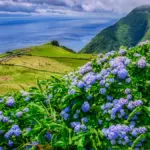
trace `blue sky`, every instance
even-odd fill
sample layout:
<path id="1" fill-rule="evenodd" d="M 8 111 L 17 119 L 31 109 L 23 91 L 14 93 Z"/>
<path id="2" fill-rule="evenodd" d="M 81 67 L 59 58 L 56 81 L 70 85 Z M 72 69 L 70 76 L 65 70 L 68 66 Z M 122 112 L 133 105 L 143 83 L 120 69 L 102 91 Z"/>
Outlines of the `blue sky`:
<path id="1" fill-rule="evenodd" d="M 22 14 L 51 15 L 64 15 L 75 16 L 94 17 L 98 15 L 109 16 L 120 16 L 125 14 L 132 10 L 134 8 L 138 6 L 146 4 L 150 4 L 150 0 L 0 0 L 0 13 Z"/>

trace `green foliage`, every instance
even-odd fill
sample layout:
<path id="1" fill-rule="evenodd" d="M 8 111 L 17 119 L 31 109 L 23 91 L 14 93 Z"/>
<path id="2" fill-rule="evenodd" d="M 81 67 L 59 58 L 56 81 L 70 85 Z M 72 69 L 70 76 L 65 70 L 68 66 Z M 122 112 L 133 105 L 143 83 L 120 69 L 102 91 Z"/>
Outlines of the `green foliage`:
<path id="1" fill-rule="evenodd" d="M 70 73 L 63 77 L 50 76 L 52 77 L 47 80 L 37 80 L 37 86 L 30 88 L 27 92 L 23 91 L 5 95 L 0 97 L 0 123 L 0 146 L 7 150 L 15 149 L 19 150 L 34 149 L 42 149 L 47 150 L 51 149 L 72 150 L 95 149 L 93 150 L 106 149 L 121 149 L 125 150 L 130 149 L 135 149 L 139 143 L 143 143 L 140 149 L 149 149 L 150 141 L 150 114 L 149 89 L 150 91 L 149 83 L 150 77 L 149 62 L 150 64 L 149 55 L 150 44 L 133 48 L 129 50 L 125 50 L 125 55 L 118 52 L 103 54 L 77 71 Z M 89 72 L 90 74 L 89 79 L 92 75 L 92 73 L 99 74 L 106 71 L 106 69 L 110 68 L 110 61 L 114 60 L 115 58 L 123 60 L 131 60 L 125 62 L 129 63 L 126 67 L 128 74 L 128 78 L 131 77 L 131 82 L 126 82 L 126 79 L 121 79 L 116 75 L 111 73 L 107 76 L 106 81 L 110 86 L 100 85 L 100 82 L 97 77 L 96 80 L 90 80 L 86 88 L 78 85 L 79 81 L 82 81 Z M 105 134 L 104 129 L 108 129 L 110 127 L 114 127 L 119 124 L 125 127 L 129 126 L 134 120 L 135 126 L 131 130 L 143 127 L 147 130 L 135 136 L 132 132 L 127 132 L 126 136 L 130 138 L 131 143 L 118 144 L 120 139 L 115 139 L 117 143 L 113 143 Z M 119 111 L 113 119 L 110 114 L 113 110 L 102 110 L 106 103 L 114 107 L 115 102 L 119 103 L 121 99 L 128 100 L 128 104 L 121 107 L 125 112 L 124 116 L 119 117 Z M 8 139 L 6 135 L 8 132 L 12 133 L 11 129 L 13 125 L 18 125 L 21 131 L 18 137 L 13 133 Z M 137 62 L 144 57 L 147 61 L 147 65 L 140 69 Z M 136 102 L 140 99 L 140 105 L 136 103 L 136 108 L 131 108 L 127 105 L 131 102 Z M 82 107 L 85 101 L 89 103 L 90 107 L 87 112 Z M 70 124 L 76 121 L 80 124 L 81 129 L 75 128 Z M 132 99 L 128 98 L 125 92 L 129 88 Z M 107 89 L 105 94 L 101 94 L 100 90 L 102 87 Z M 111 95 L 114 100 L 108 100 L 107 96 Z M 88 122 L 82 121 L 83 117 L 87 117 Z M 64 116 L 64 112 L 70 116 L 66 119 Z M 9 140 L 13 140 L 13 145 L 9 145 Z M 8 117 L 8 121 L 3 121 L 4 117 Z M 21 116 L 17 116 L 18 112 L 22 112 Z M 73 115 L 79 113 L 77 118 Z M 109 82 L 111 78 L 115 82 Z M 133 119 L 136 115 L 139 119 Z M 88 79 L 83 82 L 87 83 Z M 134 55 L 138 53 L 138 57 Z M 88 66 L 88 70 L 84 69 Z M 83 73 L 81 71 L 89 71 Z M 117 62 L 113 64 L 116 65 Z M 8 104 L 9 101 L 10 107 Z"/>
<path id="2" fill-rule="evenodd" d="M 132 47 L 138 44 L 139 42 L 147 40 L 150 40 L 150 17 L 150 7 L 148 6 L 143 8 L 143 6 L 135 9 L 125 17 L 121 19 L 115 24 L 103 30 L 94 38 L 92 40 L 86 47 L 81 50 L 82 53 L 94 53 L 107 52 L 110 50 L 116 50 L 121 46 Z"/>

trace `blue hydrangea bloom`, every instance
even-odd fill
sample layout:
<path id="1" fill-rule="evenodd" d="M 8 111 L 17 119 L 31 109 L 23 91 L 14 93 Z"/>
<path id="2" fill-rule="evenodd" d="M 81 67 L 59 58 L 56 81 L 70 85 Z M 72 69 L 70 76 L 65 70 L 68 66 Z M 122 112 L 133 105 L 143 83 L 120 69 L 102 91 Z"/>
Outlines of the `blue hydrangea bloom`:
<path id="1" fill-rule="evenodd" d="M 81 120 L 82 122 L 87 123 L 88 122 L 88 118 L 87 117 L 83 117 Z"/>
<path id="2" fill-rule="evenodd" d="M 90 104 L 88 102 L 84 102 L 82 105 L 82 107 L 81 107 L 83 112 L 88 112 L 90 109 Z"/>
<path id="3" fill-rule="evenodd" d="M 50 141 L 52 137 L 51 133 L 47 132 L 46 132 L 45 136 L 44 136 L 47 141 L 49 142 Z"/>
<path id="4" fill-rule="evenodd" d="M 83 81 L 79 81 L 77 85 L 78 88 L 82 89 L 85 85 L 85 83 Z"/>
<path id="5" fill-rule="evenodd" d="M 14 142 L 11 140 L 8 141 L 8 146 L 11 147 L 14 145 Z"/>
<path id="6" fill-rule="evenodd" d="M 106 88 L 100 88 L 100 89 L 99 93 L 103 95 L 106 94 Z"/>

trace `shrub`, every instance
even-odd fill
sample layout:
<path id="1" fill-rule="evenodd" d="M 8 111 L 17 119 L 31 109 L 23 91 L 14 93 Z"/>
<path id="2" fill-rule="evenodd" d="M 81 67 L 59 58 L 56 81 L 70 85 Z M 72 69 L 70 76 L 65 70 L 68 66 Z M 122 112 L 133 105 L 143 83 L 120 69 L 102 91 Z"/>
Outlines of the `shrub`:
<path id="1" fill-rule="evenodd" d="M 1 97 L 0 102 L 0 130 L 0 146 L 6 149 L 11 149 L 15 148 L 20 149 L 34 149 L 38 148 L 49 149 L 80 149 L 125 149 L 149 149 L 150 141 L 149 125 L 150 123 L 150 103 L 149 101 L 150 97 L 149 93 L 150 87 L 150 68 L 149 64 L 150 60 L 150 44 L 133 48 L 129 50 L 119 50 L 118 52 L 112 51 L 105 54 L 100 54 L 98 58 L 88 63 L 77 71 L 68 74 L 61 79 L 53 77 L 46 81 L 38 81 L 37 86 L 32 88 L 27 92 L 23 91 L 14 94 Z"/>

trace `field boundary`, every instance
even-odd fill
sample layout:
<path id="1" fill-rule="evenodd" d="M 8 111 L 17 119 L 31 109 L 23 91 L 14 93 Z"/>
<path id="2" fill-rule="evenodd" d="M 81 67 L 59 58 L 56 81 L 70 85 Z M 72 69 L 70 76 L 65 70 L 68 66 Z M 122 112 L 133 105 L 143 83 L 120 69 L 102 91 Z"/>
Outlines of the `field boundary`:
<path id="1" fill-rule="evenodd" d="M 38 69 L 25 66 L 21 65 L 7 64 L 0 64 L 0 66 L 15 66 L 13 67 L 17 66 L 15 67 L 21 67 L 33 70 L 37 71 L 46 72 L 59 74 L 64 75 L 66 73 L 55 72 L 44 70 L 42 70 Z"/>

